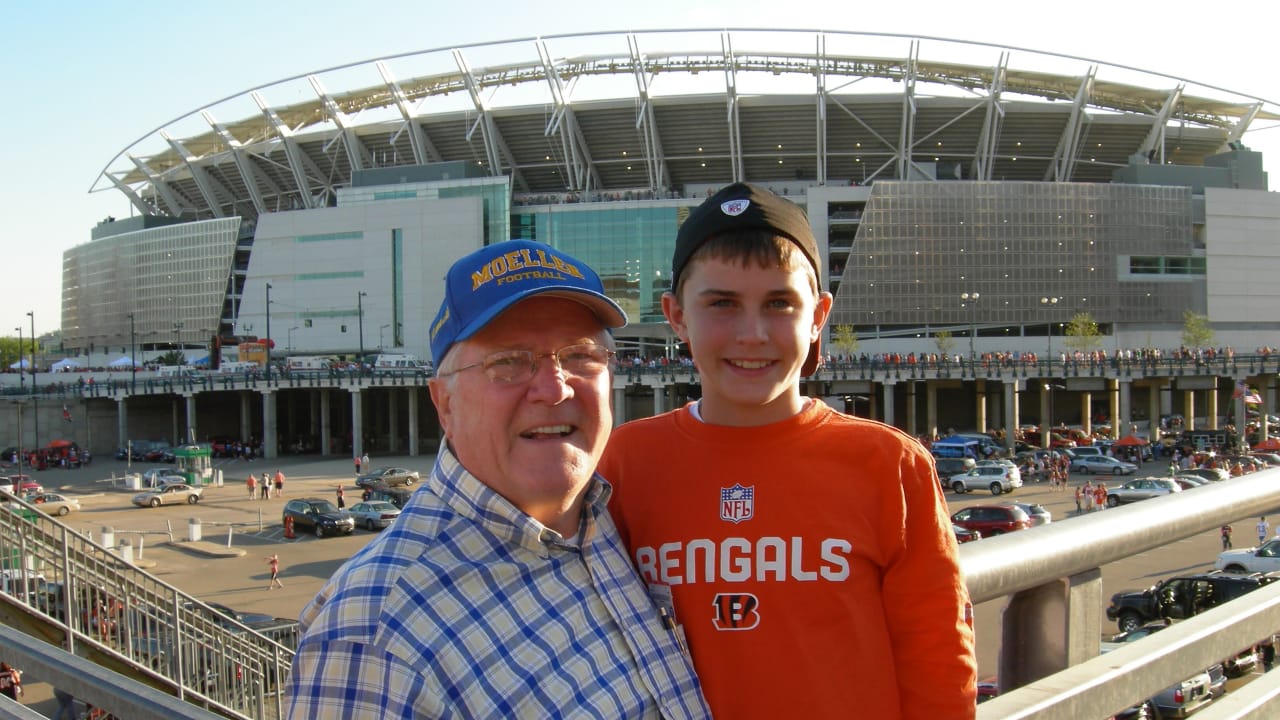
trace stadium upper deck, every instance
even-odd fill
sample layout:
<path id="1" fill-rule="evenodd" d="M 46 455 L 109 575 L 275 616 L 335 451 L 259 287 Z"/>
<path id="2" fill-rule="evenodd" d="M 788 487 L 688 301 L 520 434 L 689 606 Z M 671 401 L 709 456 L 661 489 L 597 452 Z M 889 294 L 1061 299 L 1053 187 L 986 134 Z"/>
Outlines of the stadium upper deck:
<path id="1" fill-rule="evenodd" d="M 1254 122 L 1280 119 L 1274 102 L 1162 74 L 1061 55 L 935 38 L 830 31 L 684 30 L 552 36 L 431 50 L 365 61 L 263 85 L 180 116 L 121 151 L 106 167 L 91 190 L 119 189 L 142 214 L 208 218 L 327 206 L 359 170 L 452 161 L 473 163 L 485 173 L 511 175 L 513 192 L 539 194 L 647 191 L 659 196 L 738 179 L 823 184 L 943 177 L 988 180 L 1105 182 L 1136 153 L 1158 163 L 1193 165 L 1243 139 Z"/>

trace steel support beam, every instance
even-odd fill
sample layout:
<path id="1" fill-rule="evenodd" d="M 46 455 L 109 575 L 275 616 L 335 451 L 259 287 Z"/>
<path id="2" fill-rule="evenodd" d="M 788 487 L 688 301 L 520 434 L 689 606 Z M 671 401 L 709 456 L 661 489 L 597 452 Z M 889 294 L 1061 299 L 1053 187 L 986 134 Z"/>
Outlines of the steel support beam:
<path id="1" fill-rule="evenodd" d="M 727 127 L 729 135 L 729 153 L 731 165 L 731 176 L 734 182 L 745 180 L 741 148 L 741 143 L 738 98 L 736 88 L 736 65 L 732 49 L 731 39 L 728 32 L 722 32 L 721 37 L 723 58 L 725 65 L 726 97 L 727 103 Z"/>
<path id="2" fill-rule="evenodd" d="M 905 64 L 903 81 L 902 115 L 899 140 L 896 151 L 897 165 L 897 179 L 902 180 L 910 180 L 909 170 L 912 163 L 911 153 L 913 148 L 914 124 L 916 114 L 915 91 L 918 52 L 919 48 L 918 40 L 912 39 L 909 54 Z"/>
<path id="3" fill-rule="evenodd" d="M 601 186 L 589 148 L 578 124 L 571 104 L 572 86 L 566 87 L 559 74 L 544 41 L 540 37 L 535 43 L 554 104 L 554 109 L 544 130 L 544 136 L 559 135 L 562 141 L 566 170 L 571 181 L 571 189 L 581 192 L 589 191 Z"/>
<path id="4" fill-rule="evenodd" d="M 1098 66 L 1091 66 L 1080 83 L 1074 98 L 1071 112 L 1050 165 L 1043 180 L 1050 181 L 1070 182 L 1072 176 L 1077 152 L 1087 118 L 1086 109 L 1090 99 Z"/>
<path id="5" fill-rule="evenodd" d="M 139 170 L 147 176 L 149 182 L 159 197 L 167 207 L 171 216 L 180 217 L 187 208 L 172 187 L 157 174 L 151 170 L 145 161 L 132 155 L 128 155 L 129 158 Z"/>
<path id="6" fill-rule="evenodd" d="M 653 109 L 653 105 L 649 89 L 649 76 L 646 69 L 646 63 L 638 48 L 638 42 L 633 34 L 628 34 L 627 39 L 640 104 L 637 111 L 636 128 L 640 131 L 645 144 L 648 178 L 651 189 L 657 190 L 671 187 L 671 182 Z"/>
<path id="7" fill-rule="evenodd" d="M 388 90 L 392 96 L 395 104 L 404 120 L 402 131 L 406 129 L 410 132 L 410 141 L 416 163 L 420 165 L 443 159 L 441 155 L 431 142 L 424 129 L 417 121 L 414 113 L 409 106 L 407 95 L 392 75 L 384 62 L 378 61 L 376 65 Z"/>
<path id="8" fill-rule="evenodd" d="M 249 159 L 247 153 L 240 142 L 223 126 L 215 120 L 210 111 L 204 109 L 201 113 L 204 119 L 228 147 L 255 209 L 260 213 L 266 212 L 267 208 L 259 186 L 259 179 L 263 180 L 278 195 L 281 191 L 267 178 L 263 178 Z"/>
<path id="9" fill-rule="evenodd" d="M 1255 103 L 1229 130 L 1227 141 L 1228 143 L 1240 141 L 1252 122 L 1262 110 L 1262 103 Z"/>
<path id="10" fill-rule="evenodd" d="M 324 88 L 319 78 L 310 74 L 307 78 L 323 104 L 328 115 L 340 132 L 349 162 L 352 171 L 362 170 L 369 164 L 370 156 L 368 150 L 360 140 L 345 114 Z"/>
<path id="11" fill-rule="evenodd" d="M 148 203 L 131 187 L 111 173 L 103 173 L 103 176 L 107 178 L 111 183 L 127 197 L 132 205 L 138 209 L 141 214 L 147 215 L 154 214 L 157 209 L 152 205 Z"/>
<path id="12" fill-rule="evenodd" d="M 221 218 L 226 216 L 221 207 L 222 203 L 219 193 L 233 202 L 234 195 L 223 186 L 221 182 L 210 176 L 206 169 L 198 163 L 198 158 L 188 151 L 182 142 L 171 137 L 165 130 L 161 130 L 160 135 L 181 158 L 189 170 L 196 185 L 205 200 L 210 212 L 214 217 Z"/>
<path id="13" fill-rule="evenodd" d="M 1002 51 L 997 65 L 992 72 L 992 79 L 989 85 L 985 106 L 986 111 L 981 132 L 975 152 L 973 179 L 987 181 L 991 180 L 999 143 L 1000 135 L 1004 114 L 1001 98 L 1004 89 L 1009 57 L 1008 51 Z"/>
<path id="14" fill-rule="evenodd" d="M 505 157 L 510 168 L 513 185 L 518 185 L 520 189 L 527 191 L 528 187 L 521 176 L 514 160 L 500 134 L 487 103 L 480 93 L 480 85 L 460 49 L 454 49 L 453 55 L 466 88 L 477 111 L 477 119 L 467 131 L 466 138 L 469 142 L 477 129 L 481 129 L 483 142 L 490 175 L 495 176 L 502 175 L 503 161 Z"/>
<path id="15" fill-rule="evenodd" d="M 282 142 L 290 170 L 294 178 L 300 199 L 306 208 L 316 207 L 307 170 L 312 170 L 316 178 L 322 178 L 323 174 L 311 162 L 302 151 L 293 136 L 293 132 L 267 103 L 259 92 L 252 91 L 251 96 Z M 325 190 L 331 193 L 333 189 L 326 185 Z"/>
<path id="16" fill-rule="evenodd" d="M 820 32 L 816 36 L 815 61 L 814 72 L 816 85 L 815 90 L 815 177 L 818 185 L 825 185 L 827 177 L 827 118 L 826 61 L 826 35 Z"/>
<path id="17" fill-rule="evenodd" d="M 1165 160 L 1165 145 L 1164 141 L 1168 122 L 1181 99 L 1185 88 L 1185 84 L 1179 84 L 1168 96 L 1160 109 L 1153 118 L 1151 127 L 1146 137 L 1137 150 L 1137 153 L 1147 156 L 1151 161 L 1163 164 Z"/>

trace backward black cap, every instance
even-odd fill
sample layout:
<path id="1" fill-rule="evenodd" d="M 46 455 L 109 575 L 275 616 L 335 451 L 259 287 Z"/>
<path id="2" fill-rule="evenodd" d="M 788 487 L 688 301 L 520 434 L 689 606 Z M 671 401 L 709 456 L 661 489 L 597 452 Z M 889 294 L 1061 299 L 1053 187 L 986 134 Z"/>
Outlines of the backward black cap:
<path id="1" fill-rule="evenodd" d="M 748 229 L 763 229 L 788 238 L 801 250 L 812 266 L 819 290 L 823 288 L 817 244 L 804 211 L 800 206 L 768 190 L 753 184 L 740 182 L 729 185 L 708 198 L 691 212 L 678 231 L 672 263 L 671 286 L 673 293 L 689 260 L 701 245 L 710 238 L 726 232 Z M 813 375 L 820 361 L 820 342 L 814 341 L 801 371 L 803 376 Z"/>
<path id="2" fill-rule="evenodd" d="M 726 232 L 752 228 L 768 230 L 791 239 L 804 254 L 812 265 L 821 291 L 822 286 L 817 245 L 804 210 L 796 204 L 754 184 L 738 182 L 728 186 L 711 196 L 691 212 L 678 231 L 672 265 L 672 289 L 676 287 L 685 266 L 696 250 L 710 237 Z"/>

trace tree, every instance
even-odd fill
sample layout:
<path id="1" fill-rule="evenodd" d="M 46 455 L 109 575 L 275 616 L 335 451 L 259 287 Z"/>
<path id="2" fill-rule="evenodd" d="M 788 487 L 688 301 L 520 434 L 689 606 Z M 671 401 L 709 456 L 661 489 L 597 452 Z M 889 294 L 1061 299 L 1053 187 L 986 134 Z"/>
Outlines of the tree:
<path id="1" fill-rule="evenodd" d="M 955 343 L 952 332 L 945 330 L 934 333 L 934 342 L 939 354 L 943 356 L 949 356 L 954 352 Z"/>
<path id="2" fill-rule="evenodd" d="M 1182 341 L 1185 346 L 1192 348 L 1200 348 L 1209 346 L 1213 343 L 1214 335 L 1209 319 L 1206 315 L 1201 315 L 1189 309 L 1183 312 L 1183 324 Z"/>
<path id="3" fill-rule="evenodd" d="M 857 350 L 859 342 L 853 325 L 849 324 L 837 325 L 833 327 L 831 344 L 844 356 L 849 357 Z"/>
<path id="4" fill-rule="evenodd" d="M 161 365 L 168 365 L 173 366 L 184 365 L 186 361 L 185 354 L 180 350 L 174 349 L 168 351 L 156 358 L 156 362 Z"/>
<path id="5" fill-rule="evenodd" d="M 1097 349 L 1102 343 L 1102 334 L 1097 324 L 1090 312 L 1077 312 L 1069 321 L 1064 330 L 1066 336 L 1064 343 L 1070 350 L 1086 352 Z"/>

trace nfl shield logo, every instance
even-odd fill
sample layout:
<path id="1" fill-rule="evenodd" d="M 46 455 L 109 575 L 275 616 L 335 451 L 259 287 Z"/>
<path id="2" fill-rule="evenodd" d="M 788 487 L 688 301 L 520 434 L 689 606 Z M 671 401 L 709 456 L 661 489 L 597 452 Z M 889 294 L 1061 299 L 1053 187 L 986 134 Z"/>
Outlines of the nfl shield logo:
<path id="1" fill-rule="evenodd" d="M 745 211 L 750 206 L 750 201 L 746 199 L 737 199 L 723 202 L 721 206 L 722 212 L 730 216 L 736 217 Z"/>
<path id="2" fill-rule="evenodd" d="M 721 488 L 720 509 L 720 519 L 732 522 L 736 524 L 752 518 L 754 514 L 754 486 L 746 487 L 736 484 L 730 488 Z"/>

